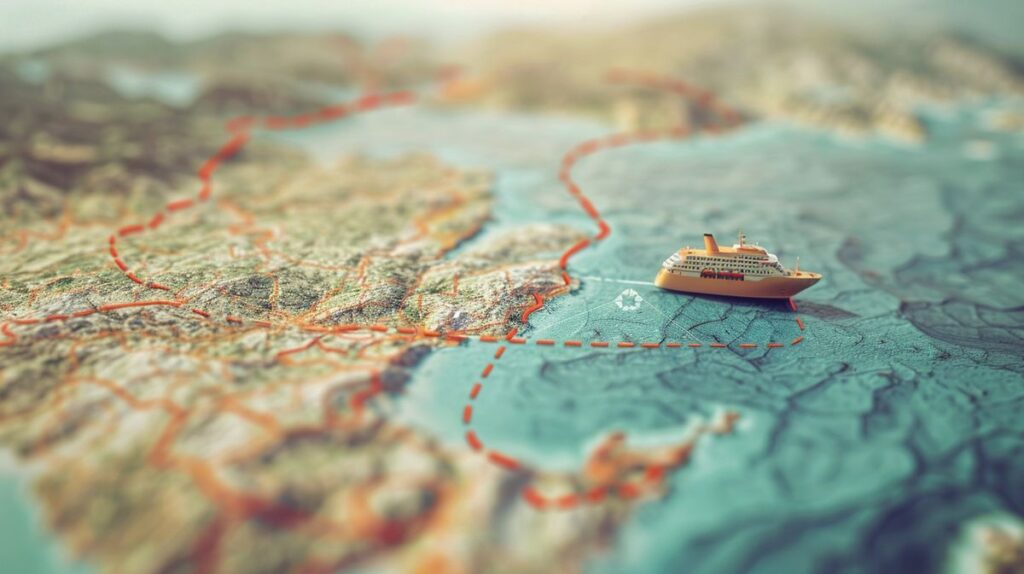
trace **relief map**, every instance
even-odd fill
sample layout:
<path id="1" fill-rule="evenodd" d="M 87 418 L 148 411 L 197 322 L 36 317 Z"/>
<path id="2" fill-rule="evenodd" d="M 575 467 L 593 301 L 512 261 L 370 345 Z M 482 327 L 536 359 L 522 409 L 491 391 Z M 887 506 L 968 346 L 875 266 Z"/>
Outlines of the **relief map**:
<path id="1" fill-rule="evenodd" d="M 224 33 L 182 42 L 144 31 L 105 32 L 0 57 L 0 572 L 360 572 L 1023 572 L 1024 561 L 1024 58 L 954 33 L 886 34 L 799 12 L 757 6 L 715 7 L 585 31 L 541 26 L 509 28 L 444 46 L 414 37 L 367 39 L 341 32 Z M 712 232 L 727 246 L 739 231 L 792 266 L 823 274 L 821 282 L 790 300 L 735 299 L 663 291 L 652 283 L 666 256 Z"/>

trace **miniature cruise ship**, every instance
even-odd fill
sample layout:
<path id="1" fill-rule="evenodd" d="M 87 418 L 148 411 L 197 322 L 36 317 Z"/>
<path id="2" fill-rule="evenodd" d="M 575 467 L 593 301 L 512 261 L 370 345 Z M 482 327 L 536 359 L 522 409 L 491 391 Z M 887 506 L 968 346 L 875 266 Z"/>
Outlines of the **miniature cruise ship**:
<path id="1" fill-rule="evenodd" d="M 799 271 L 799 262 L 794 270 L 784 268 L 779 262 L 777 257 L 758 245 L 747 245 L 744 234 L 739 233 L 738 243 L 729 248 L 719 246 L 711 234 L 704 234 L 704 249 L 685 248 L 671 255 L 664 263 L 655 280 L 657 286 L 664 289 L 683 292 L 735 297 L 766 298 L 788 298 L 813 285 L 821 279 L 821 274 Z"/>

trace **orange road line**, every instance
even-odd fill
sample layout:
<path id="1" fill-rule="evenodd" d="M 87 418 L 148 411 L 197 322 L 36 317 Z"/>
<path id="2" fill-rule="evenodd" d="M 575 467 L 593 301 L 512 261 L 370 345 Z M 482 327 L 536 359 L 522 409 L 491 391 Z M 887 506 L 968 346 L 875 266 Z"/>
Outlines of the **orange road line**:
<path id="1" fill-rule="evenodd" d="M 667 343 L 665 346 L 668 348 L 679 348 L 682 346 L 681 343 L 675 342 L 670 342 L 672 343 Z"/>
<path id="2" fill-rule="evenodd" d="M 637 497 L 642 493 L 639 487 L 632 483 L 624 483 L 618 485 L 616 490 L 618 495 L 622 498 L 627 499 L 632 499 Z"/>
<path id="3" fill-rule="evenodd" d="M 539 339 L 535 341 L 537 345 L 542 345 L 547 346 L 554 345 L 555 341 L 551 339 Z"/>
<path id="4" fill-rule="evenodd" d="M 801 331 L 804 330 L 804 324 L 801 318 L 797 317 L 799 318 L 796 318 L 796 321 Z"/>
<path id="5" fill-rule="evenodd" d="M 566 494 L 559 497 L 555 500 L 555 505 L 561 509 L 570 509 L 578 505 L 579 501 L 579 497 L 575 494 Z"/>
<path id="6" fill-rule="evenodd" d="M 590 345 L 592 347 L 605 348 L 609 346 L 609 342 L 596 341 L 595 342 L 591 342 Z"/>
<path id="7" fill-rule="evenodd" d="M 611 136 L 608 140 L 608 144 L 611 146 L 617 147 L 631 143 L 631 138 L 629 134 L 623 133 L 619 133 Z"/>
<path id="8" fill-rule="evenodd" d="M 168 212 L 172 212 L 181 210 L 189 208 L 193 206 L 194 202 L 193 198 L 186 198 L 168 202 L 166 205 L 166 209 Z"/>
<path id="9" fill-rule="evenodd" d="M 571 194 L 577 197 L 578 202 L 587 214 L 597 221 L 600 231 L 595 240 L 603 239 L 611 232 L 607 224 L 602 220 L 591 202 L 571 179 L 570 171 L 573 164 L 579 157 L 598 151 L 612 145 L 640 142 L 662 136 L 654 132 L 650 132 L 631 137 L 620 134 L 607 138 L 588 140 L 563 157 L 563 171 L 559 174 Z M 247 140 L 248 133 L 240 133 L 226 144 L 200 168 L 199 176 L 205 182 L 199 196 L 200 200 L 205 200 L 211 191 L 208 181 L 220 162 L 240 150 Z M 273 117 L 265 119 L 268 124 L 276 123 L 277 128 L 300 127 L 325 118 L 332 118 L 348 113 L 348 108 L 338 106 L 334 109 L 321 109 L 318 113 L 287 117 Z M 408 91 L 384 96 L 371 95 L 358 99 L 354 105 L 354 109 L 365 110 L 373 109 L 382 105 L 411 101 L 415 96 Z M 587 245 L 583 245 L 574 250 L 581 243 L 589 244 L 589 240 L 583 240 L 560 257 L 563 280 L 567 285 L 571 284 L 571 279 L 565 271 L 570 256 Z M 493 450 L 488 456 L 492 461 L 511 470 L 519 468 L 519 462 Z M 619 493 L 625 497 L 640 495 L 639 487 L 633 484 L 623 484 L 618 487 Z M 560 507 L 572 506 L 579 500 L 579 496 L 574 494 L 566 494 L 555 500 Z M 696 92 L 696 96 L 702 104 L 711 106 L 715 103 L 712 95 L 708 92 Z M 513 337 L 517 330 L 513 329 L 507 337 L 512 344 L 523 344 L 525 339 Z M 596 489 L 587 494 L 588 499 L 604 496 L 604 489 Z M 464 413 L 467 424 L 471 418 L 472 407 L 467 404 L 468 413 Z M 595 342 L 590 345 L 596 347 L 608 347 L 608 342 Z M 543 299 L 539 294 L 535 294 L 538 303 L 537 310 L 543 306 Z M 530 487 L 529 493 L 544 501 L 541 495 Z M 633 343 L 620 342 L 619 347 L 635 346 Z M 471 430 L 467 434 L 467 441 L 472 447 L 474 441 L 470 439 Z M 479 448 L 483 447 L 473 433 L 473 436 Z M 375 389 L 380 386 L 379 379 L 374 381 Z M 716 347 L 725 347 L 725 344 L 711 344 Z M 497 359 L 504 347 L 495 354 Z M 234 119 L 228 129 L 236 124 Z M 524 323 L 529 313 L 524 313 Z M 574 346 L 567 341 L 565 346 Z M 492 368 L 494 364 L 488 364 L 488 368 Z M 319 342 L 315 339 L 310 345 Z M 791 299 L 790 304 L 796 309 Z M 457 291 L 457 287 L 453 287 L 453 291 Z M 367 328 L 357 326 L 351 328 Z M 537 309 L 531 309 L 531 313 Z M 800 337 L 793 344 L 799 341 Z"/>
<path id="10" fill-rule="evenodd" d="M 525 343 L 526 339 L 518 337 L 513 337 L 509 339 L 508 340 L 509 343 L 514 344 L 520 345 Z"/>
<path id="11" fill-rule="evenodd" d="M 569 258 L 581 250 L 590 245 L 590 241 L 587 239 L 582 239 L 571 247 L 560 256 L 559 265 L 561 269 L 566 270 Z"/>
<path id="12" fill-rule="evenodd" d="M 476 399 L 482 387 L 481 383 L 476 382 L 472 388 L 470 394 L 470 399 Z"/>
<path id="13" fill-rule="evenodd" d="M 320 109 L 317 113 L 318 118 L 322 120 L 331 120 L 340 118 L 348 114 L 349 110 L 348 106 L 342 105 L 335 105 L 329 106 Z"/>
<path id="14" fill-rule="evenodd" d="M 226 129 L 235 134 L 198 168 L 197 173 L 202 185 L 196 199 L 184 198 L 168 202 L 164 208 L 168 213 L 193 207 L 196 201 L 207 201 L 212 192 L 211 177 L 220 165 L 243 149 L 249 139 L 249 130 L 254 118 L 244 116 L 227 121 Z M 269 117 L 264 119 L 265 126 L 272 128 L 283 128 L 293 126 L 305 126 L 314 121 L 318 122 L 330 120 L 347 115 L 349 106 L 342 104 L 322 108 L 314 112 L 290 117 Z M 379 107 L 411 103 L 415 98 L 415 93 L 406 91 L 360 98 L 354 105 L 356 109 L 363 110 L 375 109 Z M 127 225 L 118 229 L 115 235 L 124 237 L 130 235 L 143 232 L 146 228 L 155 229 L 161 225 L 165 219 L 164 211 L 155 213 L 146 225 L 139 224 Z M 115 238 L 113 234 L 109 239 L 111 247 L 111 255 L 123 273 L 134 282 L 153 289 L 171 290 L 165 286 L 154 282 L 146 283 L 133 274 L 119 257 L 114 244 Z"/>
<path id="15" fill-rule="evenodd" d="M 483 445 L 473 430 L 467 431 L 465 436 L 466 440 L 469 445 L 474 451 L 479 451 L 483 449 Z"/>
<path id="16" fill-rule="evenodd" d="M 784 344 L 780 343 L 768 343 L 767 346 L 769 348 L 780 348 L 785 346 Z"/>
<path id="17" fill-rule="evenodd" d="M 591 139 L 584 142 L 576 147 L 578 154 L 582 156 L 591 154 L 599 149 L 600 141 L 595 139 Z"/>
<path id="18" fill-rule="evenodd" d="M 791 342 L 791 346 L 799 344 L 804 338 L 803 336 L 800 336 L 796 338 Z"/>
<path id="19" fill-rule="evenodd" d="M 602 487 L 595 487 L 586 493 L 585 496 L 588 502 L 595 504 L 601 502 L 606 496 L 607 492 L 606 488 Z"/>
<path id="20" fill-rule="evenodd" d="M 264 118 L 263 123 L 265 128 L 274 130 L 277 129 L 283 129 L 289 127 L 289 119 L 284 117 L 276 116 L 269 116 Z"/>
<path id="21" fill-rule="evenodd" d="M 331 333 L 333 334 L 340 333 L 344 334 L 356 331 L 368 329 L 368 326 L 354 323 L 347 323 L 332 326 L 302 325 L 302 329 L 310 331 L 319 332 Z"/>
<path id="22" fill-rule="evenodd" d="M 487 378 L 493 369 L 493 365 L 492 363 L 488 363 L 483 370 L 481 375 L 483 378 Z"/>
<path id="23" fill-rule="evenodd" d="M 298 347 L 284 350 L 278 352 L 275 356 L 275 360 L 280 360 L 281 358 L 291 354 L 298 353 L 306 350 L 317 344 L 319 340 L 319 337 L 316 337 Z"/>
<path id="24" fill-rule="evenodd" d="M 585 211 L 590 217 L 596 219 L 600 217 L 598 213 L 592 204 L 585 196 L 581 196 L 578 201 Z"/>
<path id="25" fill-rule="evenodd" d="M 515 459 L 496 451 L 490 451 L 488 454 L 489 459 L 496 464 L 512 471 L 518 470 L 520 467 L 520 463 Z"/>
<path id="26" fill-rule="evenodd" d="M 727 345 L 720 343 L 711 343 L 709 346 L 713 348 L 725 348 L 728 346 Z"/>
<path id="27" fill-rule="evenodd" d="M 350 401 L 350 405 L 356 417 L 361 417 L 367 402 L 384 390 L 382 384 L 378 371 L 375 370 L 371 372 L 369 388 L 364 389 L 354 394 Z M 315 344 L 320 345 L 319 340 Z"/>
<path id="28" fill-rule="evenodd" d="M 484 335 L 479 337 L 479 341 L 489 343 L 494 343 L 498 341 L 498 337 L 488 335 Z"/>
<path id="29" fill-rule="evenodd" d="M 506 347 L 504 346 L 500 346 L 496 351 L 494 355 L 494 359 L 496 360 L 501 358 L 505 351 Z"/>
<path id="30" fill-rule="evenodd" d="M 139 233 L 144 230 L 144 226 L 139 224 L 135 224 L 133 225 L 129 225 L 122 227 L 118 230 L 118 235 L 124 237 L 133 234 Z"/>
<path id="31" fill-rule="evenodd" d="M 645 471 L 645 479 L 649 482 L 659 482 L 664 477 L 665 471 L 665 467 L 660 465 L 654 464 L 655 465 L 648 466 Z"/>
<path id="32" fill-rule="evenodd" d="M 198 173 L 199 178 L 204 181 L 209 180 L 213 173 L 222 162 L 230 158 L 242 148 L 248 140 L 248 135 L 245 131 L 238 134 L 230 140 L 223 146 L 199 168 Z M 207 196 L 201 196 L 200 199 L 205 200 Z"/>
<path id="33" fill-rule="evenodd" d="M 280 432 L 280 425 L 277 419 L 272 415 L 255 411 L 240 403 L 229 396 L 223 400 L 219 406 L 223 410 L 234 414 L 270 432 L 275 434 Z"/>
<path id="34" fill-rule="evenodd" d="M 757 344 L 751 343 L 744 343 L 739 345 L 742 348 L 757 348 Z"/>
<path id="35" fill-rule="evenodd" d="M 700 343 L 690 343 L 687 345 L 691 348 L 699 348 L 703 345 Z"/>
<path id="36" fill-rule="evenodd" d="M 243 115 L 234 118 L 228 121 L 225 128 L 230 132 L 235 132 L 241 130 L 249 129 L 254 120 L 252 116 L 247 116 Z"/>
<path id="37" fill-rule="evenodd" d="M 526 323 L 530 315 L 534 312 L 538 310 L 543 307 L 544 303 L 543 297 L 538 293 L 534 293 L 535 304 L 530 306 L 526 309 L 524 311 L 521 317 L 521 322 Z"/>
<path id="38" fill-rule="evenodd" d="M 464 407 L 463 416 L 463 420 L 464 424 L 470 424 L 472 418 L 473 410 L 473 406 L 468 404 Z"/>
<path id="39" fill-rule="evenodd" d="M 536 509 L 543 510 L 547 505 L 547 499 L 542 496 L 533 486 L 529 485 L 522 490 L 522 495 L 525 501 Z"/>
<path id="40" fill-rule="evenodd" d="M 662 345 L 659 343 L 649 342 L 651 343 L 641 343 L 640 347 L 650 349 L 656 349 L 658 348 Z"/>
<path id="41" fill-rule="evenodd" d="M 564 342 L 564 346 L 571 347 L 580 347 L 582 346 L 582 342 L 577 340 L 568 340 Z"/>
<path id="42" fill-rule="evenodd" d="M 623 348 L 630 348 L 635 347 L 635 343 L 631 342 L 623 341 L 617 344 L 618 347 Z"/>
<path id="43" fill-rule="evenodd" d="M 108 304 L 102 305 L 96 308 L 99 311 L 104 312 L 127 308 L 154 306 L 166 306 L 179 307 L 183 304 L 177 301 L 163 300 L 154 300 L 152 301 L 143 301 L 122 303 Z"/>
<path id="44" fill-rule="evenodd" d="M 161 437 L 160 443 L 154 448 L 154 460 L 164 466 L 176 466 L 183 467 L 198 481 L 202 477 L 200 488 L 208 491 L 213 494 L 231 494 L 218 486 L 204 487 L 214 481 L 211 470 L 183 460 L 178 464 L 167 454 L 180 426 L 184 424 L 186 414 L 175 407 L 171 414 L 176 418 L 168 428 L 173 428 L 173 432 L 165 432 Z M 238 151 L 247 140 L 248 134 L 238 134 L 200 169 L 200 177 L 208 180 L 220 162 Z M 368 109 L 384 104 L 408 102 L 414 97 L 411 93 L 406 92 L 389 96 L 359 100 L 359 106 Z M 270 504 L 252 497 L 246 497 L 231 505 L 237 509 L 242 505 L 247 514 L 275 511 Z M 99 311 L 118 308 L 165 304 L 177 307 L 183 303 L 170 301 L 157 301 L 104 306 L 99 309 L 81 311 L 73 315 L 84 315 Z M 200 202 L 206 200 L 212 191 L 208 181 L 204 181 L 199 197 Z M 230 122 L 229 129 L 241 129 L 247 127 L 251 119 L 241 118 L 245 126 L 239 124 L 237 119 Z M 163 222 L 163 212 L 159 212 L 148 223 L 152 229 L 158 226 Z M 366 393 L 361 393 L 352 399 L 356 406 L 362 407 L 362 400 Z M 321 116 L 330 117 L 338 114 L 338 110 L 322 110 Z M 122 269 L 135 283 L 144 284 L 134 274 Z M 170 289 L 155 282 L 146 283 L 146 287 Z M 374 386 L 370 392 L 378 392 L 380 385 L 379 379 L 372 380 Z M 306 123 L 307 118 L 292 118 L 293 124 Z M 181 200 L 182 209 L 193 204 L 193 200 Z M 122 228 L 122 235 L 139 232 L 128 228 Z M 251 323 L 270 326 L 267 321 L 253 321 Z M 193 309 L 198 314 L 210 317 L 205 311 Z M 265 423 L 277 421 L 265 417 L 260 420 Z M 228 316 L 227 321 L 242 321 Z M 37 320 L 23 322 L 30 325 Z M 112 247 L 114 242 L 112 235 L 110 239 Z M 224 530 L 219 526 L 213 530 Z M 172 210 L 176 207 L 172 205 L 168 208 Z M 112 255 L 117 254 L 114 248 Z M 293 518 L 284 518 L 289 521 Z M 204 564 L 208 561 L 203 559 Z"/>

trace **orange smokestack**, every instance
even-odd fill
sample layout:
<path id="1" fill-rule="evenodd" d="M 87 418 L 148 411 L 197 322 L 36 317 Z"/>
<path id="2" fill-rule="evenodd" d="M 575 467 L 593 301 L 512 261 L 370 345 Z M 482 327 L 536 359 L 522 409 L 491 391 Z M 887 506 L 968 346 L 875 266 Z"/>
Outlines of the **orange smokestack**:
<path id="1" fill-rule="evenodd" d="M 719 253 L 719 249 L 717 244 L 712 234 L 706 233 L 704 236 L 704 241 L 706 252 L 709 254 L 715 254 Z"/>

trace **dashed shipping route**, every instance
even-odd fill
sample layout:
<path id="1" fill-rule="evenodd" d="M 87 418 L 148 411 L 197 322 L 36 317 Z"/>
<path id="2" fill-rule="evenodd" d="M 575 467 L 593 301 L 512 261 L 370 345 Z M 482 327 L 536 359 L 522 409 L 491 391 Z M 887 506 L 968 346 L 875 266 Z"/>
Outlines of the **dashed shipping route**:
<path id="1" fill-rule="evenodd" d="M 582 239 L 564 252 L 559 261 L 565 286 L 573 284 L 568 272 L 569 261 L 575 255 L 607 238 L 612 229 L 572 176 L 573 167 L 582 159 L 598 152 L 660 140 L 681 139 L 691 135 L 689 130 L 681 126 L 662 131 L 649 131 L 637 133 L 622 133 L 582 142 L 567 152 L 562 159 L 559 178 L 568 192 L 598 227 L 598 232 L 590 239 Z M 644 465 L 642 472 L 644 479 L 640 482 L 605 480 L 582 491 L 548 497 L 529 484 L 522 491 L 523 498 L 533 507 L 539 509 L 568 509 L 585 502 L 598 503 L 611 493 L 631 499 L 642 493 L 645 486 L 657 486 L 666 471 L 686 463 L 689 446 L 668 462 Z M 721 116 L 725 124 L 711 131 L 720 132 L 739 123 L 739 115 L 716 99 L 708 92 L 679 81 L 646 75 L 615 72 L 608 76 L 612 82 L 632 82 L 651 88 L 668 90 Z M 463 409 L 463 422 L 468 428 L 465 437 L 467 444 L 474 450 L 485 454 L 489 461 L 510 471 L 522 471 L 523 463 L 498 450 L 488 449 L 472 427 L 475 401 L 507 348 L 502 344 L 480 374 L 480 381 L 474 382 L 469 394 L 469 401 Z M 607 348 L 613 345 L 619 349 L 657 349 L 662 347 L 662 342 L 590 341 L 565 340 L 560 344 L 567 348 Z M 736 413 L 726 413 L 723 421 L 709 427 L 701 427 L 699 434 L 713 428 L 715 432 L 730 432 Z M 545 301 L 544 295 L 535 293 L 535 303 L 523 311 L 521 322 L 527 325 L 531 314 L 543 308 Z M 700 348 L 703 342 L 664 342 L 665 348 Z M 527 344 L 526 339 L 517 336 L 517 329 L 513 329 L 504 337 L 509 344 Z M 535 345 L 552 346 L 559 344 L 556 340 L 539 338 L 534 341 Z M 770 349 L 786 347 L 783 343 L 769 342 L 764 345 Z M 723 349 L 728 345 L 715 342 L 707 344 L 710 348 Z M 757 343 L 740 343 L 743 349 L 757 348 Z M 789 343 L 797 346 L 804 338 L 800 336 Z M 594 456 L 600 458 L 606 451 L 600 447 Z M 802 320 L 798 316 L 796 320 L 801 331 L 805 328 Z M 791 298 L 789 303 L 793 311 L 798 311 Z M 485 339 L 492 342 L 496 338 Z"/>
<path id="2" fill-rule="evenodd" d="M 1004 571 L 1021 560 L 1021 305 L 1014 214 L 1020 213 L 1022 71 L 992 35 L 963 36 L 941 26 L 924 34 L 865 34 L 827 15 L 742 6 L 625 20 L 603 30 L 535 26 L 476 34 L 439 51 L 422 35 L 365 42 L 343 33 L 225 34 L 179 42 L 127 30 L 7 54 L 0 70 L 0 323 L 0 497 L 27 510 L 0 515 L 0 528 L 35 537 L 7 540 L 16 553 L 61 554 L 90 570 L 124 572 L 559 571 Z M 787 259 L 799 251 L 829 278 L 795 304 L 716 300 L 657 289 L 656 263 L 681 244 L 670 234 L 740 230 L 768 237 Z M 702 78 L 714 93 L 678 78 Z M 36 569 L 4 557 L 10 570 Z"/>
<path id="3" fill-rule="evenodd" d="M 106 241 L 110 260 L 126 279 L 149 291 L 165 293 L 171 297 L 103 304 L 73 312 L 11 319 L 0 326 L 0 348 L 18 343 L 17 327 L 68 321 L 96 314 L 154 307 L 180 309 L 197 320 L 214 322 L 241 329 L 298 329 L 315 335 L 301 346 L 279 350 L 274 359 L 285 366 L 303 352 L 315 348 L 327 353 L 340 352 L 324 342 L 324 337 L 364 331 L 372 335 L 391 335 L 406 340 L 437 339 L 454 344 L 470 341 L 499 345 L 471 388 L 462 414 L 467 445 L 501 470 L 540 475 L 521 461 L 488 446 L 472 425 L 487 410 L 478 410 L 478 398 L 486 396 L 485 383 L 492 378 L 509 346 L 558 347 L 568 350 L 604 349 L 645 351 L 706 348 L 727 349 L 727 344 L 694 340 L 664 341 L 561 340 L 519 337 L 517 327 L 502 335 L 429 330 L 415 325 L 364 324 L 352 323 L 325 325 L 315 321 L 283 323 L 231 314 L 221 314 L 176 295 L 187 285 L 166 285 L 134 270 L 123 240 L 160 229 L 182 213 L 208 205 L 214 194 L 214 176 L 221 165 L 238 154 L 252 140 L 254 130 L 297 130 L 388 107 L 412 105 L 419 97 L 410 90 L 365 96 L 296 116 L 240 117 L 226 124 L 230 137 L 198 170 L 200 186 L 196 196 L 172 200 L 147 220 L 118 227 Z M 216 569 L 219 543 L 234 524 L 255 519 L 321 536 L 349 536 L 348 525 L 325 520 L 277 501 L 234 488 L 221 479 L 209 460 L 176 452 L 174 447 L 189 415 L 186 408 L 169 399 L 142 399 L 109 380 L 91 379 L 79 383 L 103 388 L 135 411 L 163 411 L 170 418 L 147 459 L 156 468 L 184 472 L 220 513 L 197 542 L 193 554 L 201 572 Z M 529 480 L 520 492 L 529 506 L 541 510 L 569 509 L 585 503 L 596 504 L 613 495 L 628 501 L 660 487 L 666 474 L 686 463 L 697 438 L 706 433 L 730 433 L 738 414 L 726 412 L 720 419 L 696 428 L 681 446 L 653 455 L 635 454 L 624 449 L 625 436 L 616 432 L 591 454 L 576 491 L 550 492 Z M 578 161 L 604 151 L 663 140 L 678 140 L 694 135 L 683 126 L 666 130 L 616 134 L 582 142 L 564 154 L 558 176 L 566 190 L 597 227 L 597 234 L 570 245 L 558 259 L 563 285 L 533 293 L 533 303 L 521 311 L 518 322 L 528 326 L 531 315 L 544 307 L 547 299 L 567 292 L 574 284 L 569 273 L 571 258 L 605 240 L 613 230 L 571 174 Z M 719 116 L 724 122 L 710 131 L 715 134 L 739 125 L 739 115 L 707 92 L 675 80 L 619 72 L 609 79 L 669 91 Z M 349 398 L 350 416 L 344 419 L 325 407 L 322 429 L 350 429 L 360 421 L 367 402 L 386 390 L 378 370 L 369 371 L 363 388 Z M 284 427 L 273 415 L 253 410 L 227 393 L 217 406 L 276 437 L 305 432 L 301 427 Z M 774 341 L 738 343 L 738 349 L 779 349 L 801 343 L 802 335 L 786 343 Z M 387 541 L 412 528 L 382 525 L 373 535 Z M 452 280 L 452 292 L 458 294 L 458 274 Z M 805 330 L 802 318 L 795 318 L 800 331 Z"/>

